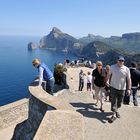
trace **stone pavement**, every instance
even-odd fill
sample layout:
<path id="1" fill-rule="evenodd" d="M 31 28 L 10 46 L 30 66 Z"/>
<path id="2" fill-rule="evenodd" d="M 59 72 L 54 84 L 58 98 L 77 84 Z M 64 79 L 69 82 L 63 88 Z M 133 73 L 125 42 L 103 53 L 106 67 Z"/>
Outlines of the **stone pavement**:
<path id="1" fill-rule="evenodd" d="M 85 140 L 139 140 L 140 138 L 140 122 L 139 118 L 140 114 L 140 108 L 138 107 L 134 107 L 131 105 L 129 106 L 123 105 L 121 109 L 120 110 L 121 117 L 120 119 L 116 119 L 112 124 L 108 123 L 108 119 L 111 115 L 110 108 L 110 104 L 109 102 L 105 102 L 104 105 L 105 112 L 104 113 L 99 110 L 99 106 L 95 106 L 95 100 L 92 99 L 92 94 L 88 93 L 81 92 L 77 93 L 68 93 L 64 95 L 60 95 L 61 98 L 64 98 L 74 106 L 77 110 L 79 112 L 84 116 L 85 122 Z"/>
<path id="2" fill-rule="evenodd" d="M 79 112 L 84 115 L 85 121 L 85 140 L 139 140 L 140 138 L 140 119 L 139 121 L 140 115 L 140 108 L 138 107 L 134 107 L 132 103 L 132 102 L 128 105 L 122 105 L 122 109 L 121 107 L 120 112 L 121 117 L 120 119 L 116 119 L 112 124 L 108 123 L 108 119 L 111 115 L 110 108 L 110 102 L 104 102 L 104 106 L 105 112 L 100 112 L 99 107 L 100 106 L 95 106 L 95 102 L 96 102 L 92 97 L 92 93 L 86 91 L 86 84 L 82 92 L 78 91 L 77 92 L 78 86 L 78 74 L 81 68 L 86 74 L 88 70 L 89 71 L 92 71 L 92 69 L 82 67 L 80 68 L 76 68 L 78 69 L 72 68 L 68 69 L 68 74 L 67 76 L 70 88 L 71 93 L 60 95 L 61 98 L 64 98 L 74 106 L 77 110 Z M 139 99 L 139 104 L 140 102 L 140 97 Z"/>

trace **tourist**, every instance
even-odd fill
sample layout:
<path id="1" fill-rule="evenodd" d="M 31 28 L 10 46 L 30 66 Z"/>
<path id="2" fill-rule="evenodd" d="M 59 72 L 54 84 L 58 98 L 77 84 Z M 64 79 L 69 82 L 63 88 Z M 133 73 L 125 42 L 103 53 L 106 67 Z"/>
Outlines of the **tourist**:
<path id="1" fill-rule="evenodd" d="M 46 82 L 46 91 L 52 95 L 53 95 L 54 85 L 54 79 L 53 74 L 48 67 L 48 66 L 43 63 L 40 63 L 42 62 L 38 59 L 34 59 L 32 62 L 33 66 L 38 69 L 39 75 L 39 81 L 38 86 L 42 86 L 42 83 L 44 79 Z"/>
<path id="2" fill-rule="evenodd" d="M 92 78 L 92 76 L 90 72 L 88 72 L 87 75 L 87 91 L 91 91 Z"/>
<path id="3" fill-rule="evenodd" d="M 132 91 L 133 101 L 134 106 L 138 106 L 137 94 L 137 90 L 140 89 L 140 71 L 139 71 L 135 68 L 137 68 L 137 63 L 136 62 L 132 62 L 131 65 L 132 67 L 130 69 L 132 84 L 131 91 Z"/>
<path id="4" fill-rule="evenodd" d="M 108 122 L 111 123 L 117 118 L 115 117 L 120 118 L 120 115 L 118 111 L 118 108 L 120 108 L 122 103 L 123 98 L 126 88 L 126 79 L 127 81 L 128 86 L 127 84 L 128 89 L 127 87 L 127 92 L 128 96 L 130 95 L 131 87 L 131 81 L 130 72 L 129 68 L 124 65 L 124 62 L 125 60 L 123 56 L 119 56 L 117 60 L 117 63 L 111 66 L 110 71 L 111 78 L 110 79 L 110 91 L 112 96 L 111 105 L 112 116 L 109 120 Z"/>
<path id="5" fill-rule="evenodd" d="M 80 70 L 79 77 L 79 91 L 82 91 L 84 86 L 84 79 L 85 73 L 84 75 L 83 70 Z"/>
<path id="6" fill-rule="evenodd" d="M 103 113 L 104 112 L 103 107 L 103 101 L 104 97 L 105 89 L 104 89 L 106 84 L 107 76 L 106 70 L 103 68 L 103 65 L 101 61 L 97 61 L 96 64 L 96 69 L 93 70 L 92 75 L 93 79 L 92 77 L 93 81 L 93 87 L 95 91 L 95 99 L 97 100 L 96 104 L 97 106 L 98 102 L 99 100 L 101 104 L 100 109 Z"/>
<path id="7" fill-rule="evenodd" d="M 109 86 L 109 83 L 108 83 L 105 85 L 105 90 L 106 92 L 105 92 L 105 99 L 107 101 L 107 98 L 109 96 L 109 101 L 111 101 L 111 93 L 110 93 L 110 86 Z M 105 69 L 107 74 L 109 75 L 110 72 L 110 65 L 106 65 Z M 109 81 L 108 81 L 109 82 Z"/>

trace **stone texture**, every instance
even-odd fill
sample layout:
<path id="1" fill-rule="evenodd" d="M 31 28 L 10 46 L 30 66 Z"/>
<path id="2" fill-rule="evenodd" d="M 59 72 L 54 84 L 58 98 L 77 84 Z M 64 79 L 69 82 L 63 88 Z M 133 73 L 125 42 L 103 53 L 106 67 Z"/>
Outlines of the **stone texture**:
<path id="1" fill-rule="evenodd" d="M 14 124 L 16 124 L 23 121 L 23 120 L 27 119 L 28 113 L 27 114 L 28 106 L 28 100 L 26 99 L 24 99 L 10 104 L 8 105 L 6 105 L 0 108 L 0 130 L 10 126 Z"/>
<path id="2" fill-rule="evenodd" d="M 48 111 L 45 115 L 38 130 L 34 139 L 35 140 L 69 140 L 84 140 L 84 120 L 82 115 L 81 115 L 77 112 L 73 111 L 55 110 L 53 111 Z"/>
<path id="3" fill-rule="evenodd" d="M 33 96 L 31 95 L 29 102 L 29 106 L 28 119 L 21 123 L 16 126 L 13 137 L 12 136 L 12 140 L 32 140 L 36 132 L 36 131 L 38 128 L 43 117 L 47 110 L 48 105 L 42 102 Z"/>
<path id="4" fill-rule="evenodd" d="M 46 112 L 46 111 L 51 110 L 59 109 L 62 110 L 68 110 L 75 111 L 75 113 L 76 113 L 75 109 L 69 103 L 58 97 L 55 97 L 49 94 L 45 91 L 44 91 L 42 87 L 40 87 L 36 86 L 37 82 L 38 81 L 35 81 L 29 86 L 29 90 L 31 94 L 29 101 L 29 106 L 28 119 L 21 123 L 16 126 L 12 140 L 32 140 L 34 137 L 38 128 L 39 127 L 42 120 L 43 119 Z M 63 114 L 64 116 L 66 115 L 64 114 Z"/>

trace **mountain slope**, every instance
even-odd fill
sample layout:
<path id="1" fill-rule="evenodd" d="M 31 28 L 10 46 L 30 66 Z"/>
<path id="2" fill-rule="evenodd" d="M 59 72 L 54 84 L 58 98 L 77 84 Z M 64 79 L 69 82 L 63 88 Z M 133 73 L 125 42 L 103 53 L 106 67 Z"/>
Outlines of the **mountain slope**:
<path id="1" fill-rule="evenodd" d="M 56 50 L 61 51 L 65 51 L 74 52 L 72 53 L 79 51 L 80 51 L 80 50 L 83 46 L 77 39 L 65 33 L 64 33 L 57 28 L 55 26 L 50 33 L 46 36 L 43 37 L 40 41 L 40 48 L 44 48 Z"/>

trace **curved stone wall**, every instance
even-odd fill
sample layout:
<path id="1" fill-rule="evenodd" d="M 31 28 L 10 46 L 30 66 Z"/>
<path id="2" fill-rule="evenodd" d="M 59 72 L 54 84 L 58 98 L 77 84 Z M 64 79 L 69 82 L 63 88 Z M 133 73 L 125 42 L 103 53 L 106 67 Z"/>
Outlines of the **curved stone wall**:
<path id="1" fill-rule="evenodd" d="M 76 135 L 77 132 L 76 132 L 74 128 L 75 128 L 78 130 L 80 129 L 82 134 L 84 134 L 82 129 L 81 128 L 81 124 L 83 126 L 84 124 L 83 117 L 80 113 L 76 112 L 74 108 L 68 103 L 62 99 L 58 97 L 53 96 L 49 94 L 40 87 L 36 86 L 37 85 L 37 81 L 35 81 L 29 86 L 29 90 L 31 95 L 29 100 L 29 104 L 28 119 L 21 123 L 16 126 L 12 140 L 32 140 L 36 134 L 35 140 L 39 139 L 43 140 L 44 139 L 49 139 L 51 140 L 52 138 L 52 133 L 54 133 L 58 128 L 60 125 L 61 136 L 59 136 L 61 140 L 63 140 L 63 136 L 67 133 L 66 132 L 70 133 L 66 130 L 62 128 L 64 127 L 65 128 L 66 126 L 71 128 L 73 125 L 73 129 L 69 129 L 73 135 Z M 74 120 L 75 117 L 76 119 L 78 115 L 79 117 L 79 121 L 77 121 L 82 123 L 78 123 L 80 126 L 80 127 L 75 126 L 74 124 L 76 124 Z M 49 120 L 46 122 L 50 122 L 50 119 L 53 117 L 49 117 L 50 115 L 53 116 L 54 119 L 53 120 L 55 121 L 51 121 L 53 123 L 44 123 L 47 121 L 45 120 Z M 64 123 L 62 118 L 58 117 L 62 115 L 65 121 L 67 120 L 70 123 Z M 45 130 L 46 133 L 42 136 L 42 132 Z M 60 140 L 57 138 L 55 139 L 52 140 Z M 47 124 L 47 126 L 45 125 L 45 128 L 44 128 L 44 124 L 46 124 Z M 58 112 L 55 110 L 59 110 L 59 112 Z M 77 136 L 81 139 L 78 135 L 77 133 Z M 84 136 L 80 134 L 81 136 L 83 137 Z M 66 111 L 70 111 L 69 113 Z M 70 117 L 68 117 L 68 113 Z M 45 134 L 47 134 L 49 135 L 45 135 Z M 70 138 L 66 139 L 69 140 L 69 139 Z M 43 130 L 42 128 L 43 126 Z M 52 128 L 53 126 L 53 130 Z"/>

